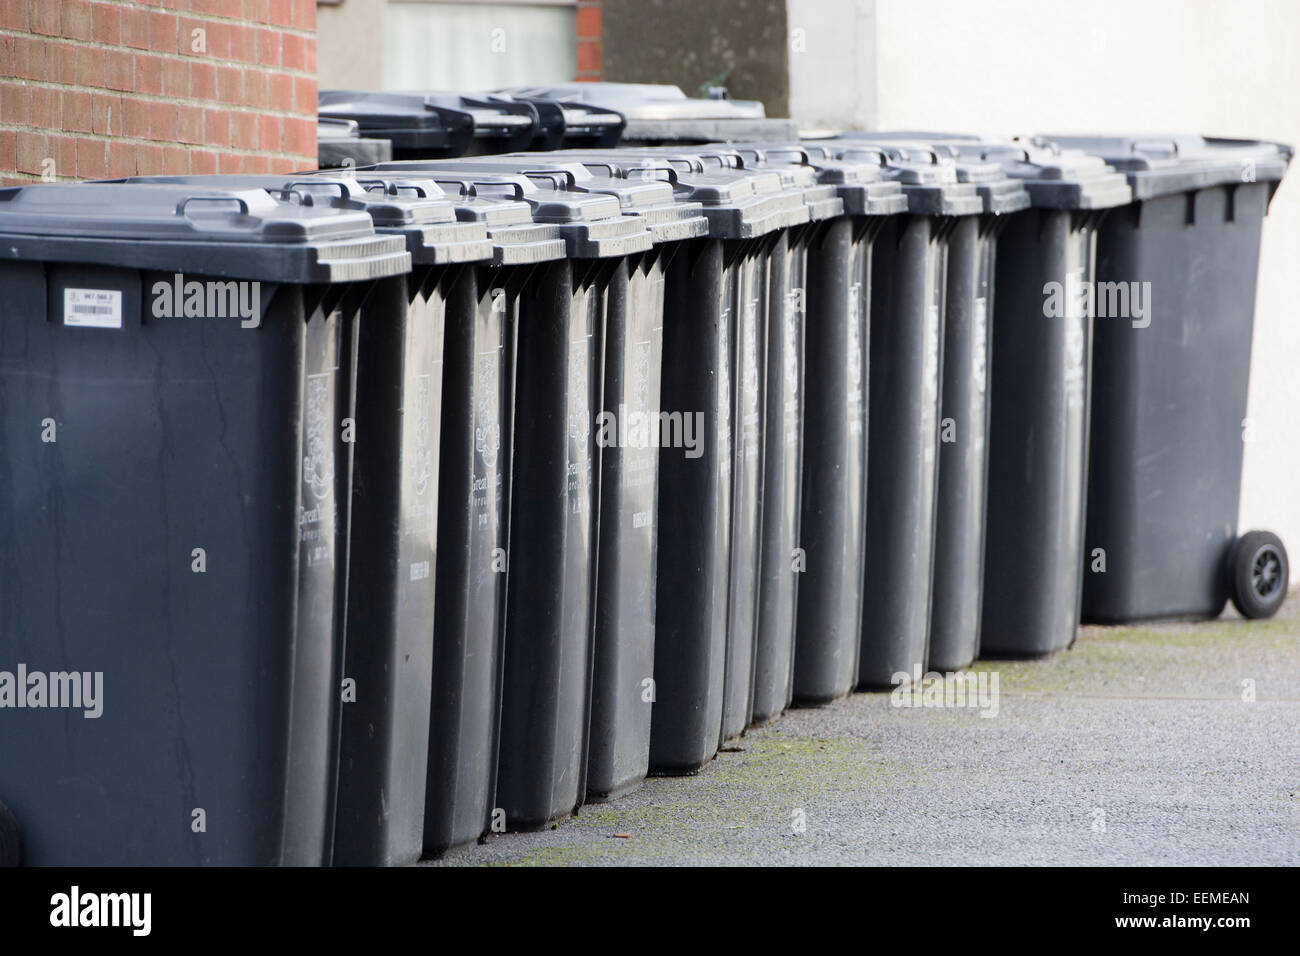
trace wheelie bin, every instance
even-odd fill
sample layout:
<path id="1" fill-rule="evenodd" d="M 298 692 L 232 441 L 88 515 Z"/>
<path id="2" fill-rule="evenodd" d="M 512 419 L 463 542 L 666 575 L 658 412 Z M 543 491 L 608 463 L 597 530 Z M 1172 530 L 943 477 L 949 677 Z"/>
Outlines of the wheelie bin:
<path id="1" fill-rule="evenodd" d="M 796 150 L 776 146 L 766 147 L 768 162 L 784 160 L 812 165 L 820 182 L 834 185 L 847 214 L 817 227 L 807 244 L 805 409 L 799 535 L 805 566 L 798 576 L 797 620 L 790 692 L 795 703 L 822 704 L 848 693 L 856 684 L 862 618 L 862 587 L 865 570 L 868 407 L 868 357 L 872 246 L 887 217 L 905 213 L 908 202 L 898 181 L 886 179 L 879 155 L 851 161 L 836 160 L 826 144 L 804 143 Z"/>
<path id="2" fill-rule="evenodd" d="M 397 91 L 321 90 L 318 94 L 318 117 L 349 120 L 357 123 L 361 134 L 367 138 L 391 141 L 392 159 L 422 159 L 514 151 L 528 147 L 541 130 L 537 108 L 526 102 L 441 91 Z"/>
<path id="3" fill-rule="evenodd" d="M 646 253 L 629 257 L 627 294 L 612 300 L 604 348 L 604 401 L 597 427 L 600 505 L 587 792 L 595 800 L 626 792 L 643 781 L 648 769 L 651 708 L 644 683 L 653 678 L 659 438 L 659 396 L 662 363 L 664 272 L 683 242 L 708 233 L 701 205 L 675 198 L 673 168 L 625 170 L 608 151 L 595 151 L 576 156 L 503 155 L 455 162 L 456 169 L 505 169 L 535 177 L 562 177 L 570 189 L 618 197 L 625 215 L 638 216 L 650 231 L 656 246 Z"/>
<path id="4" fill-rule="evenodd" d="M 577 82 L 568 84 L 511 88 L 500 91 L 520 100 L 558 102 L 569 108 L 582 103 L 619 113 L 626 121 L 617 145 L 627 147 L 650 146 L 676 146 L 734 141 L 788 141 L 798 137 L 797 125 L 793 120 L 768 118 L 762 102 L 731 100 L 720 87 L 710 98 L 689 98 L 675 85 L 607 82 Z"/>
<path id="5" fill-rule="evenodd" d="M 387 161 L 392 158 L 391 141 L 384 139 L 361 138 L 358 125 L 355 121 L 320 117 L 318 121 L 318 161 L 321 169 L 347 168 Z"/>
<path id="6" fill-rule="evenodd" d="M 1263 221 L 1292 155 L 1289 145 L 1197 136 L 1049 136 L 1041 140 L 1097 155 L 1127 175 L 1134 201 L 1108 215 L 1097 235 L 1097 283 L 1091 302 L 1095 327 L 1090 453 L 1082 619 L 1111 623 L 1166 617 L 1216 617 L 1229 598 L 1246 617 L 1271 617 L 1284 600 L 1288 583 L 1286 551 L 1275 534 L 1255 532 L 1236 538 L 1256 286 Z"/>
<path id="7" fill-rule="evenodd" d="M 0 325 L 0 420 L 6 462 L 0 470 L 0 552 L 8 594 L 0 614 L 0 634 L 27 678 L 26 708 L 6 711 L 0 742 L 0 794 L 26 832 L 25 860 L 35 865 L 318 865 L 330 862 L 336 780 L 352 457 L 347 427 L 354 414 L 354 365 L 359 306 L 377 280 L 410 271 L 410 256 L 401 237 L 376 235 L 366 213 L 279 201 L 262 190 L 157 183 L 36 185 L 0 190 L 0 284 L 6 290 Z"/>
<path id="8" fill-rule="evenodd" d="M 928 645 L 935 546 L 945 303 L 949 239 L 958 222 L 980 215 L 984 205 L 973 183 L 959 181 L 954 161 L 923 145 L 877 146 L 847 138 L 834 147 L 841 158 L 882 162 L 887 177 L 899 182 L 908 200 L 908 214 L 887 220 L 874 246 L 870 358 L 866 568 L 858 684 L 867 689 L 893 686 L 899 673 L 913 674 L 925 664 Z"/>
<path id="9" fill-rule="evenodd" d="M 604 350 L 607 336 L 623 340 L 631 295 L 643 306 L 654 280 L 653 239 L 642 217 L 624 215 L 618 196 L 578 189 L 574 171 L 560 167 L 515 174 L 508 164 L 482 160 L 393 163 L 376 174 L 414 173 L 447 183 L 509 189 L 531 205 L 538 220 L 557 224 L 568 243 L 568 319 L 521 320 L 518 344 L 517 422 L 508 571 L 508 602 L 497 801 L 509 829 L 537 828 L 578 807 L 585 795 L 592 681 L 593 601 L 595 596 L 600 466 L 597 445 L 603 398 Z M 659 203 L 671 202 L 671 190 L 660 190 Z M 655 301 L 645 319 L 653 330 Z M 653 475 L 644 493 L 653 496 Z M 519 164 L 528 169 L 534 156 Z"/>

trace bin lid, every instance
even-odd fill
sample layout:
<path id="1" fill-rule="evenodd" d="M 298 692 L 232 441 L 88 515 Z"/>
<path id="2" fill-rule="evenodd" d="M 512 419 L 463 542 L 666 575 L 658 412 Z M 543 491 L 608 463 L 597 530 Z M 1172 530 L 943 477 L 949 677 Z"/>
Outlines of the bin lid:
<path id="1" fill-rule="evenodd" d="M 782 144 L 783 152 L 775 153 L 773 144 L 759 143 L 738 143 L 727 145 L 722 152 L 733 153 L 739 157 L 739 165 L 746 168 L 766 168 L 777 172 L 786 188 L 798 190 L 809 210 L 810 221 L 819 221 L 844 214 L 845 207 L 834 184 L 822 183 L 815 168 L 807 160 L 806 154 L 795 145 Z M 705 146 L 703 152 L 715 151 L 715 147 Z"/>
<path id="2" fill-rule="evenodd" d="M 1112 166 L 1126 174 L 1136 200 L 1223 184 L 1247 182 L 1276 182 L 1283 178 L 1294 150 L 1288 145 L 1264 141 L 1207 137 L 1193 134 L 1145 135 L 1040 135 L 1031 140 L 1037 145 L 1073 148 L 1099 156 Z"/>
<path id="3" fill-rule="evenodd" d="M 399 161 L 374 167 L 374 171 L 387 175 L 395 173 L 414 173 L 468 192 L 471 188 L 476 195 L 517 200 L 529 204 L 534 222 L 555 226 L 567 245 L 567 255 L 572 258 L 602 258 L 628 255 L 649 249 L 654 241 L 644 222 L 633 216 L 624 216 L 618 198 L 612 195 L 587 193 L 572 187 L 567 176 L 531 177 L 484 164 L 478 156 L 472 160 L 421 160 Z"/>
<path id="4" fill-rule="evenodd" d="M 362 281 L 409 272 L 412 260 L 401 237 L 376 234 L 370 216 L 361 211 L 278 201 L 263 189 L 155 182 L 151 183 L 69 183 L 25 185 L 0 189 L 0 254 L 3 258 L 86 263 L 290 283 Z"/>
<path id="5" fill-rule="evenodd" d="M 324 205 L 337 209 L 361 211 L 370 216 L 376 232 L 403 235 L 414 263 L 447 264 L 490 259 L 493 247 L 483 225 L 459 221 L 454 205 L 436 188 L 417 196 L 411 192 L 401 195 L 387 191 L 368 191 L 350 172 L 326 170 L 299 174 L 222 174 L 218 175 L 134 177 L 122 181 L 134 183 L 165 182 L 233 188 L 264 189 L 275 198 L 307 206 Z"/>
<path id="6" fill-rule="evenodd" d="M 907 200 L 909 213 L 931 216 L 961 216 L 978 214 L 984 212 L 984 203 L 974 184 L 962 181 L 958 174 L 957 164 L 951 155 L 943 154 L 924 144 L 880 144 L 848 136 L 827 143 L 835 159 L 863 163 L 876 162 L 881 168 L 883 178 L 898 182 Z"/>
<path id="7" fill-rule="evenodd" d="M 1131 202 L 1132 193 L 1123 177 L 1098 156 L 1054 146 L 1038 146 L 1028 142 L 968 134 L 903 131 L 853 131 L 838 134 L 838 140 L 900 145 L 907 142 L 923 142 L 932 147 L 943 146 L 945 154 L 961 161 L 994 162 L 1001 164 L 1006 175 L 1023 183 L 1029 195 L 1030 205 L 1038 207 L 1083 210 L 1109 208 Z"/>
<path id="8" fill-rule="evenodd" d="M 700 203 L 679 199 L 676 192 L 676 172 L 670 167 L 629 172 L 618 164 L 603 160 L 604 151 L 592 151 L 583 162 L 571 156 L 515 154 L 485 156 L 455 161 L 456 168 L 462 170 L 502 171 L 524 175 L 534 179 L 556 180 L 565 189 L 596 195 L 609 195 L 617 199 L 624 215 L 640 217 L 656 242 L 677 241 L 707 235 L 709 226 Z"/>
<path id="9" fill-rule="evenodd" d="M 391 141 L 384 139 L 361 138 L 357 122 L 350 120 L 318 117 L 318 162 L 322 168 L 335 168 L 370 164 L 391 160 Z"/>
<path id="10" fill-rule="evenodd" d="M 746 168 L 741 154 L 727 151 L 725 147 L 709 147 L 698 153 L 690 147 L 637 147 L 612 150 L 596 155 L 572 151 L 550 154 L 555 157 L 574 157 L 590 167 L 617 166 L 625 176 L 662 175 L 670 180 L 679 199 L 699 203 L 708 222 L 710 237 L 726 239 L 750 239 L 809 221 L 810 211 L 799 190 L 788 188 L 775 170 Z"/>
<path id="11" fill-rule="evenodd" d="M 394 149 L 448 156 L 461 155 L 475 146 L 495 153 L 527 148 L 537 132 L 540 120 L 537 109 L 527 102 L 442 91 L 382 91 L 322 90 L 318 95 L 318 114 L 323 117 L 353 119 L 367 135 L 391 140 Z"/>
<path id="12" fill-rule="evenodd" d="M 982 211 L 987 214 L 1004 215 L 1026 208 L 1030 205 L 1030 198 L 1022 182 L 1007 175 L 1000 163 L 975 156 L 964 156 L 947 142 L 942 134 L 933 140 L 922 138 L 928 134 L 902 134 L 884 133 L 878 143 L 886 148 L 884 155 L 878 158 L 884 163 L 901 149 L 905 155 L 910 145 L 913 154 L 928 149 L 952 161 L 955 168 L 957 183 L 973 183 L 983 205 Z M 813 141 L 803 145 L 812 153 L 830 155 L 833 151 L 826 141 Z M 867 138 L 876 134 L 863 133 L 860 142 L 872 142 Z M 862 161 L 870 159 L 864 155 Z"/>
<path id="13" fill-rule="evenodd" d="M 724 95 L 708 98 L 689 98 L 676 85 L 605 82 L 585 82 L 543 86 L 517 87 L 501 91 L 529 101 L 540 99 L 569 103 L 584 103 L 619 112 L 626 120 L 621 142 L 704 143 L 726 140 L 755 140 L 792 139 L 797 137 L 797 126 L 791 120 L 767 118 L 763 104 L 757 101 L 733 100 Z"/>
<path id="14" fill-rule="evenodd" d="M 579 101 L 563 101 L 530 97 L 507 92 L 483 94 L 491 98 L 529 103 L 538 113 L 538 123 L 529 150 L 548 151 L 563 147 L 570 148 L 608 148 L 617 145 L 626 124 L 623 115 L 615 110 Z"/>

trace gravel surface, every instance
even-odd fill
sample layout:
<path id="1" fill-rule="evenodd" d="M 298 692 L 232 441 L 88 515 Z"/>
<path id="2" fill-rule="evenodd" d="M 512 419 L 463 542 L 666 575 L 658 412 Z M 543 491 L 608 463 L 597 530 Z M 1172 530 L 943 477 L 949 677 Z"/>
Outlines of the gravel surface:
<path id="1" fill-rule="evenodd" d="M 430 865 L 698 865 L 839 864 L 1294 865 L 1300 861 L 1300 601 L 1293 594 L 1276 620 L 1245 623 L 1230 610 L 1216 622 L 1083 628 L 1073 649 L 1045 660 L 979 662 L 975 671 L 998 675 L 998 714 L 986 718 L 975 708 L 897 708 L 887 694 L 856 694 L 822 708 L 794 710 L 738 739 L 694 777 L 652 778 L 639 791 L 593 806 L 541 833 L 499 835 Z"/>

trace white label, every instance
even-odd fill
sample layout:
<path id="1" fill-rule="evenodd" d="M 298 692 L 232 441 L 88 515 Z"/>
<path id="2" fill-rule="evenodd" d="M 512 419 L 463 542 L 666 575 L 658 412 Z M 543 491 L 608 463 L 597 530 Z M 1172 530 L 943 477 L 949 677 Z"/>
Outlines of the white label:
<path id="1" fill-rule="evenodd" d="M 430 561 L 413 562 L 410 567 L 410 581 L 424 580 L 430 577 Z"/>
<path id="2" fill-rule="evenodd" d="M 69 326 L 122 329 L 122 292 L 117 290 L 98 290 L 65 288 L 64 293 L 64 325 Z"/>

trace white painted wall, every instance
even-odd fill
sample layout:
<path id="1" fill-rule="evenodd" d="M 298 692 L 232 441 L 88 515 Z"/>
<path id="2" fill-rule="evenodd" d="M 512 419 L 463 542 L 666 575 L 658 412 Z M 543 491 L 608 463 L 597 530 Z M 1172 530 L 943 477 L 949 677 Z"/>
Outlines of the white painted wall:
<path id="1" fill-rule="evenodd" d="M 806 28 L 803 53 L 795 45 L 790 53 L 792 114 L 813 125 L 949 129 L 991 133 L 1099 131 L 1190 132 L 1269 139 L 1300 145 L 1300 3 L 1292 0 L 816 0 L 789 0 L 789 26 Z M 1274 200 L 1263 238 L 1248 413 L 1256 427 L 1256 439 L 1246 446 L 1240 518 L 1241 529 L 1264 528 L 1278 532 L 1293 552 L 1292 582 L 1300 581 L 1300 315 L 1292 298 L 1300 267 L 1300 170 L 1298 161 Z"/>

